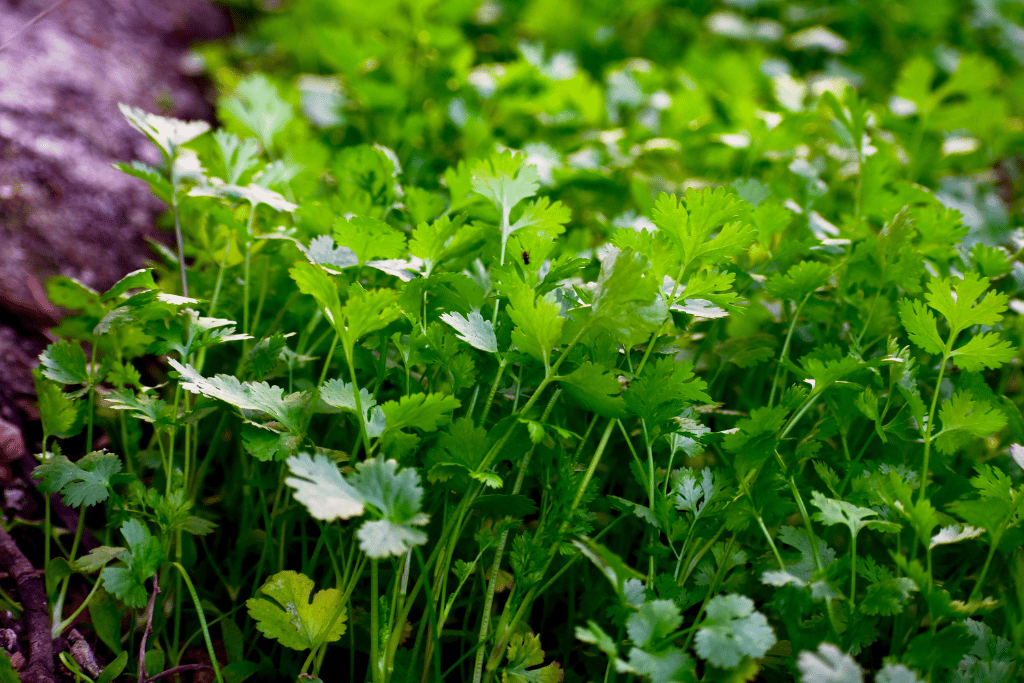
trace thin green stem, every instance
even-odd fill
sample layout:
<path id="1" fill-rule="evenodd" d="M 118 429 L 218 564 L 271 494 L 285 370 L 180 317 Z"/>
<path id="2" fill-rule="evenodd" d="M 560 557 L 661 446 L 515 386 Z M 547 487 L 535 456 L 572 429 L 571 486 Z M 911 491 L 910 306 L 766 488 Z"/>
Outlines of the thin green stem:
<path id="1" fill-rule="evenodd" d="M 370 663 L 373 683 L 383 683 L 383 673 L 379 656 L 379 607 L 378 603 L 379 589 L 378 559 L 371 559 L 371 581 L 370 596 L 371 604 L 370 653 Z"/>
<path id="2" fill-rule="evenodd" d="M 932 440 L 935 413 L 940 392 L 942 381 L 948 360 L 948 356 L 944 356 L 940 366 L 938 377 L 936 382 L 924 436 L 924 452 L 921 479 L 921 484 L 918 496 L 918 502 L 925 500 L 926 490 L 928 482 L 929 472 L 929 462 Z M 952 338 L 948 345 L 952 345 Z"/>
<path id="3" fill-rule="evenodd" d="M 779 379 L 782 378 L 784 384 L 787 373 L 784 368 L 784 363 L 788 356 L 791 339 L 801 312 L 804 305 L 811 295 L 809 292 L 795 309 L 785 338 L 783 347 L 780 353 L 775 375 L 773 381 L 768 403 L 768 407 L 773 407 L 775 396 L 779 388 Z"/>
<path id="4" fill-rule="evenodd" d="M 201 603 L 193 585 L 185 570 L 180 563 L 176 562 L 170 563 L 177 568 L 185 582 L 194 604 L 207 648 L 216 680 L 220 683 L 224 683 L 219 665 Z"/>
<path id="5" fill-rule="evenodd" d="M 177 246 L 180 275 L 182 286 L 182 292 L 185 297 L 189 296 L 186 270 L 185 259 L 183 251 L 183 239 L 180 221 L 180 215 L 177 192 L 177 188 L 172 188 L 171 196 L 172 202 L 172 209 L 175 221 L 175 233 Z M 171 164 L 173 167 L 173 160 Z"/>

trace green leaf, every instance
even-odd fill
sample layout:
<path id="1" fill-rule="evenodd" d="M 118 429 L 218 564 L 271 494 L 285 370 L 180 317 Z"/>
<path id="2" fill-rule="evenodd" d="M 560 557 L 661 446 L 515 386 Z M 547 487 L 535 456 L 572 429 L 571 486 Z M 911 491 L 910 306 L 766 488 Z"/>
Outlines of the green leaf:
<path id="1" fill-rule="evenodd" d="M 566 319 L 560 316 L 560 308 L 547 297 L 538 297 L 533 289 L 520 282 L 510 290 L 508 315 L 516 326 L 512 333 L 512 341 L 519 350 L 543 362 L 546 368 L 550 365 L 550 353 L 552 349 L 560 346 L 561 332 Z"/>
<path id="2" fill-rule="evenodd" d="M 288 458 L 287 463 L 293 477 L 285 478 L 285 484 L 295 489 L 294 498 L 304 505 L 313 517 L 325 521 L 330 521 L 361 516 L 365 510 L 365 497 L 343 478 L 336 464 L 324 456 L 319 454 L 312 458 L 306 453 L 301 453 L 297 456 Z"/>
<path id="3" fill-rule="evenodd" d="M 476 472 L 491 443 L 484 428 L 476 426 L 474 420 L 469 417 L 463 417 L 454 421 L 450 427 L 439 435 L 435 447 L 427 456 L 428 480 L 432 482 L 443 481 L 450 481 L 452 478 Z"/>
<path id="4" fill-rule="evenodd" d="M 951 526 L 943 527 L 940 532 L 932 537 L 929 543 L 929 549 L 933 549 L 936 545 L 941 545 L 957 543 L 961 541 L 976 538 L 984 533 L 985 529 L 964 525 L 957 524 Z"/>
<path id="5" fill-rule="evenodd" d="M 621 250 L 611 247 L 603 259 L 591 307 L 590 324 L 609 333 L 618 343 L 629 344 L 641 335 L 647 336 L 667 317 L 665 303 L 659 295 L 660 285 L 651 272 L 651 264 L 646 258 L 630 249 Z"/>
<path id="6" fill-rule="evenodd" d="M 18 673 L 13 667 L 6 649 L 0 648 L 0 683 L 21 683 L 22 679 Z"/>
<path id="7" fill-rule="evenodd" d="M 258 137 L 266 150 L 272 147 L 274 137 L 284 129 L 293 117 L 293 107 L 282 99 L 276 88 L 265 75 L 256 73 L 241 81 L 231 95 L 221 100 L 223 108 Z"/>
<path id="8" fill-rule="evenodd" d="M 632 381 L 628 389 L 623 395 L 624 401 L 633 412 L 646 422 L 649 430 L 678 416 L 683 410 L 694 402 L 712 403 L 711 399 L 705 392 L 707 386 L 704 381 L 694 376 L 692 363 L 687 361 L 678 362 L 669 357 L 663 357 L 648 364 L 641 375 Z"/>
<path id="9" fill-rule="evenodd" d="M 545 654 L 541 646 L 540 637 L 531 633 L 523 634 L 516 633 L 511 636 L 506 652 L 508 663 L 503 669 L 502 676 L 502 683 L 561 683 L 564 675 L 559 663 L 553 662 L 545 666 L 538 666 L 544 663 Z"/>
<path id="10" fill-rule="evenodd" d="M 110 562 L 123 557 L 128 553 L 124 548 L 105 546 L 100 546 L 93 549 L 86 555 L 79 558 L 72 564 L 72 568 L 76 571 L 87 574 L 95 573 L 103 568 Z"/>
<path id="11" fill-rule="evenodd" d="M 705 265 L 719 263 L 738 254 L 752 242 L 756 233 L 753 226 L 730 222 L 742 213 L 741 199 L 724 188 L 716 188 L 712 190 L 687 190 L 685 210 L 678 198 L 663 193 L 657 198 L 652 216 L 653 221 L 678 249 L 681 263 L 687 268 L 698 259 Z M 717 228 L 722 228 L 716 237 L 709 238 Z"/>
<path id="12" fill-rule="evenodd" d="M 61 493 L 69 506 L 73 507 L 90 506 L 106 500 L 109 495 L 110 478 L 121 471 L 121 463 L 118 455 L 102 451 L 94 451 L 84 456 L 75 464 L 62 455 L 51 455 L 33 470 L 33 477 L 41 480 L 41 488 L 49 493 Z"/>
<path id="13" fill-rule="evenodd" d="M 114 410 L 121 410 L 130 411 L 131 417 L 162 426 L 169 426 L 171 422 L 169 416 L 165 414 L 167 404 L 162 400 L 150 394 L 141 392 L 137 393 L 128 388 L 112 390 L 103 399 L 105 406 Z"/>
<path id="14" fill-rule="evenodd" d="M 818 647 L 816 652 L 801 651 L 797 659 L 797 667 L 800 672 L 800 683 L 863 683 L 864 679 L 861 667 L 852 657 L 831 643 L 823 642 Z"/>
<path id="15" fill-rule="evenodd" d="M 338 379 L 332 379 L 324 383 L 320 390 L 321 410 L 327 412 L 343 411 L 358 415 L 353 385 Z M 374 397 L 364 388 L 359 388 L 360 402 L 363 412 L 363 421 L 369 438 L 379 437 L 384 431 L 386 424 L 386 417 L 381 408 L 377 406 Z"/>
<path id="16" fill-rule="evenodd" d="M 579 626 L 576 627 L 576 638 L 584 642 L 597 645 L 600 650 L 611 657 L 617 656 L 617 647 L 614 639 L 605 632 L 597 623 L 592 620 L 587 620 L 587 627 Z"/>
<path id="17" fill-rule="evenodd" d="M 632 579 L 645 580 L 644 576 L 627 565 L 620 557 L 603 545 L 586 537 L 578 539 L 573 539 L 572 544 L 598 568 L 601 572 L 612 584 L 620 598 L 624 599 L 624 586 L 627 580 Z"/>
<path id="18" fill-rule="evenodd" d="M 82 311 L 90 315 L 102 317 L 104 310 L 100 303 L 100 294 L 87 285 L 72 278 L 61 276 L 56 276 L 47 279 L 45 284 L 48 299 L 54 304 L 71 311 Z"/>
<path id="19" fill-rule="evenodd" d="M 994 332 L 989 332 L 972 337 L 966 344 L 952 351 L 950 355 L 956 365 L 963 370 L 970 372 L 975 372 L 985 369 L 995 369 L 1011 361 L 1017 357 L 1017 351 L 1008 340 L 1000 341 L 999 334 Z"/>
<path id="20" fill-rule="evenodd" d="M 393 259 L 403 257 L 406 252 L 406 244 L 404 234 L 381 221 L 374 218 L 359 216 L 353 216 L 349 218 L 339 218 L 334 225 L 334 239 L 337 244 L 352 250 L 356 255 L 361 266 L 374 259 Z"/>
<path id="21" fill-rule="evenodd" d="M 962 447 L 969 436 L 981 438 L 989 436 L 1006 426 L 1006 415 L 998 408 L 984 401 L 974 400 L 969 392 L 961 390 L 954 392 L 949 400 L 944 402 L 939 409 L 939 417 L 943 429 L 936 435 L 935 445 L 939 451 L 947 454 L 955 452 L 958 448 Z"/>
<path id="22" fill-rule="evenodd" d="M 127 651 L 122 651 L 113 661 L 104 668 L 96 679 L 96 683 L 113 683 L 119 677 L 126 667 L 129 659 Z"/>
<path id="23" fill-rule="evenodd" d="M 752 205 L 755 209 L 766 199 L 772 195 L 769 186 L 754 178 L 738 178 L 732 183 L 732 187 L 736 190 L 739 197 Z"/>
<path id="24" fill-rule="evenodd" d="M 415 527 L 427 525 L 430 516 L 420 511 L 423 491 L 419 484 L 419 476 L 415 469 L 406 468 L 399 472 L 397 460 L 373 458 L 356 464 L 356 473 L 350 476 L 351 486 L 360 493 L 367 504 L 372 505 L 383 519 L 365 522 L 357 532 L 361 548 L 371 559 L 405 555 L 413 546 L 427 542 L 427 535 Z"/>
<path id="25" fill-rule="evenodd" d="M 625 402 L 621 396 L 622 386 L 617 376 L 603 368 L 586 361 L 569 374 L 557 378 L 566 394 L 587 410 L 606 417 L 623 418 L 629 415 Z"/>
<path id="26" fill-rule="evenodd" d="M 344 596 L 341 591 L 333 588 L 317 591 L 310 600 L 314 584 L 308 576 L 292 571 L 283 571 L 271 576 L 260 589 L 261 596 L 246 600 L 246 606 L 250 616 L 256 623 L 256 627 L 265 637 L 274 639 L 289 648 L 301 651 L 315 649 L 324 643 L 335 642 L 345 633 L 347 616 Z"/>
<path id="27" fill-rule="evenodd" d="M 852 537 L 856 537 L 860 530 L 866 527 L 872 527 L 888 531 L 898 531 L 900 526 L 891 523 L 868 519 L 879 516 L 877 512 L 868 508 L 860 507 L 844 501 L 827 498 L 817 491 L 813 491 L 811 497 L 812 504 L 821 510 L 814 514 L 814 519 L 828 526 L 837 525 L 843 525 L 848 527 Z"/>
<path id="28" fill-rule="evenodd" d="M 210 125 L 204 121 L 196 121 L 188 122 L 156 115 L 119 102 L 118 106 L 122 114 L 132 127 L 145 135 L 160 148 L 165 158 L 168 162 L 176 156 L 177 147 L 186 143 L 200 136 L 210 129 Z"/>
<path id="29" fill-rule="evenodd" d="M 102 570 L 100 577 L 106 590 L 114 595 L 128 606 L 138 608 L 145 606 L 148 600 L 148 592 L 145 586 L 145 581 L 152 577 L 165 559 L 163 548 L 159 540 L 152 535 L 147 527 L 136 518 L 122 524 L 121 530 L 129 546 L 129 553 L 121 557 L 126 566 L 122 567 L 107 567 Z"/>
<path id="30" fill-rule="evenodd" d="M 192 393 L 199 394 L 220 400 L 235 406 L 244 411 L 254 411 L 268 415 L 294 433 L 300 431 L 303 412 L 310 395 L 305 392 L 297 392 L 286 395 L 281 387 L 272 386 L 264 382 L 240 382 L 237 378 L 221 374 L 211 378 L 206 378 L 201 375 L 190 365 L 183 365 L 172 359 L 168 359 L 169 364 L 180 374 L 181 388 Z"/>
<path id="31" fill-rule="evenodd" d="M 263 186 L 256 182 L 243 186 L 229 184 L 202 186 L 198 186 L 189 191 L 188 196 L 193 197 L 203 196 L 216 197 L 233 201 L 245 201 L 249 203 L 253 212 L 261 204 L 280 212 L 293 212 L 298 209 L 298 205 L 288 201 L 280 194 Z"/>
<path id="32" fill-rule="evenodd" d="M 223 167 L 223 177 L 227 184 L 237 184 L 243 175 L 257 164 L 260 150 L 258 141 L 253 138 L 247 138 L 243 140 L 234 134 L 222 129 L 213 132 L 213 137 L 221 156 Z"/>
<path id="33" fill-rule="evenodd" d="M 349 297 L 341 313 L 341 320 L 334 323 L 347 349 L 351 352 L 356 342 L 363 337 L 385 327 L 400 317 L 400 311 L 396 303 L 399 298 L 399 291 L 384 289 L 365 291 L 356 283 L 350 290 Z"/>
<path id="34" fill-rule="evenodd" d="M 386 417 L 387 430 L 397 430 L 410 427 L 428 432 L 436 431 L 441 425 L 448 424 L 451 420 L 451 412 L 461 406 L 460 401 L 452 396 L 439 393 L 424 394 L 418 393 L 401 397 L 399 401 L 389 401 L 381 406 Z"/>
<path id="35" fill-rule="evenodd" d="M 67 340 L 62 340 L 50 345 L 39 355 L 43 375 L 49 379 L 64 384 L 91 384 L 92 380 L 87 369 L 87 361 L 85 353 L 80 343 Z"/>
<path id="36" fill-rule="evenodd" d="M 959 282 L 945 278 L 933 278 L 929 283 L 926 299 L 931 307 L 943 314 L 950 326 L 954 338 L 962 330 L 974 325 L 994 326 L 1001 321 L 1008 302 L 1008 296 L 998 292 L 989 292 L 981 301 L 976 301 L 987 289 L 989 279 L 979 276 L 975 271 L 968 271 Z"/>
<path id="37" fill-rule="evenodd" d="M 72 399 L 56 385 L 42 379 L 41 374 L 38 369 L 33 372 L 35 379 L 36 392 L 39 403 L 39 410 L 44 433 L 49 436 L 60 438 L 69 438 L 78 434 L 84 428 L 80 413 L 81 401 Z"/>
<path id="38" fill-rule="evenodd" d="M 479 164 L 473 169 L 471 182 L 473 190 L 489 199 L 501 213 L 501 255 L 500 262 L 503 266 L 506 245 L 509 237 L 515 229 L 510 222 L 511 211 L 521 200 L 534 196 L 540 186 L 537 167 L 523 163 L 526 157 L 507 151 L 499 155 L 494 155 Z"/>
<path id="39" fill-rule="evenodd" d="M 826 263 L 815 261 L 804 261 L 788 269 L 785 275 L 778 273 L 772 276 L 766 284 L 766 288 L 771 295 L 778 298 L 800 302 L 807 296 L 826 284 L 832 272 L 831 267 Z"/>
<path id="40" fill-rule="evenodd" d="M 700 657 L 719 668 L 732 668 L 738 666 L 744 655 L 755 659 L 763 657 L 776 642 L 775 634 L 764 615 L 754 609 L 754 603 L 750 598 L 736 594 L 716 596 L 708 602 L 704 619 L 695 639 L 695 650 Z"/>
<path id="41" fill-rule="evenodd" d="M 498 346 L 494 331 L 493 324 L 483 318 L 478 309 L 474 309 L 467 317 L 455 312 L 441 314 L 440 319 L 455 329 L 459 338 L 477 349 L 491 353 L 497 352 Z"/>
<path id="42" fill-rule="evenodd" d="M 903 298 L 899 304 L 899 313 L 900 319 L 912 342 L 924 351 L 934 354 L 940 354 L 944 351 L 945 343 L 939 334 L 935 316 L 928 310 L 923 302 Z"/>
<path id="43" fill-rule="evenodd" d="M 672 600 L 656 600 L 645 602 L 633 613 L 629 617 L 626 622 L 626 630 L 630 638 L 635 645 L 642 648 L 658 644 L 676 630 L 683 622 L 682 615 L 677 605 Z"/>
<path id="44" fill-rule="evenodd" d="M 720 488 L 708 466 L 701 471 L 700 481 L 690 469 L 678 470 L 672 475 L 673 492 L 675 496 L 675 506 L 679 510 L 692 512 L 695 520 L 699 518 Z"/>
<path id="45" fill-rule="evenodd" d="M 333 279 L 318 264 L 298 262 L 289 270 L 289 274 L 302 293 L 312 296 L 331 322 L 340 321 L 341 313 L 341 304 L 337 287 Z"/>

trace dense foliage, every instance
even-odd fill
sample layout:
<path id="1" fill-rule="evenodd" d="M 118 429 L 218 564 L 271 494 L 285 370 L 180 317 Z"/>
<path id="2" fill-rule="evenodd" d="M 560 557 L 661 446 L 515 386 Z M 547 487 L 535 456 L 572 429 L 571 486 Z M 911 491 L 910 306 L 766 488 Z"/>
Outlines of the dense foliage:
<path id="1" fill-rule="evenodd" d="M 166 202 L 179 247 L 102 294 L 65 277 L 47 283 L 51 300 L 70 310 L 36 375 L 44 434 L 37 477 L 83 514 L 69 550 L 47 520 L 47 578 L 57 635 L 85 608 L 118 673 L 214 660 L 217 680 L 293 680 L 300 672 L 338 681 L 610 681 L 1018 681 L 1024 656 L 1024 446 L 1020 361 L 1020 151 L 1024 142 L 1021 7 L 978 2 L 729 3 L 723 8 L 561 0 L 530 3 L 316 0 L 259 9 L 232 3 L 246 34 L 229 44 L 201 46 L 191 60 L 220 86 L 218 131 L 123 106 L 125 117 L 161 150 L 161 164 L 121 164 Z M 106 544 L 84 555 L 78 549 L 86 522 Z M 64 608 L 70 585 L 89 597 Z M 91 451 L 98 428 L 110 449 Z"/>

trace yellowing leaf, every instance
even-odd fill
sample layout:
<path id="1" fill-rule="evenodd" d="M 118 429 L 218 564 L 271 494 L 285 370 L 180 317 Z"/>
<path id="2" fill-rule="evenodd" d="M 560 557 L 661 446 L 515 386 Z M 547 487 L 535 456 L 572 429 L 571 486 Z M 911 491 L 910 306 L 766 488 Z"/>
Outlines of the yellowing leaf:
<path id="1" fill-rule="evenodd" d="M 300 651 L 314 649 L 326 642 L 335 642 L 345 633 L 347 616 L 342 592 L 332 588 L 319 591 L 309 600 L 314 585 L 312 580 L 306 576 L 293 571 L 284 571 L 270 577 L 260 589 L 261 596 L 245 601 L 249 614 L 255 621 L 257 629 L 267 637 L 278 640 L 284 646 Z"/>

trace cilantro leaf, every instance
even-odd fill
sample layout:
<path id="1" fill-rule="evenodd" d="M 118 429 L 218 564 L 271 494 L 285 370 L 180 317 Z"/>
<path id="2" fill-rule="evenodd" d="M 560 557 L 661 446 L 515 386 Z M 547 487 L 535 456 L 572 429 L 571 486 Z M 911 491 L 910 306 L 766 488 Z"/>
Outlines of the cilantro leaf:
<path id="1" fill-rule="evenodd" d="M 325 313 L 333 325 L 341 316 L 341 303 L 335 281 L 317 264 L 298 262 L 289 270 L 289 274 L 296 283 L 300 292 L 314 297 L 318 305 Z"/>
<path id="2" fill-rule="evenodd" d="M 931 307 L 943 314 L 950 326 L 954 339 L 961 330 L 974 325 L 992 326 L 1000 322 L 1007 306 L 1008 296 L 998 292 L 989 292 L 981 301 L 976 301 L 987 289 L 988 279 L 982 277 L 973 271 L 968 271 L 958 283 L 946 278 L 933 278 L 929 283 L 926 299 Z"/>
<path id="3" fill-rule="evenodd" d="M 498 346 L 494 331 L 493 324 L 483 318 L 478 309 L 474 309 L 467 317 L 455 312 L 442 314 L 439 318 L 456 330 L 458 337 L 475 348 L 486 352 L 493 353 L 497 352 Z"/>
<path id="4" fill-rule="evenodd" d="M 308 576 L 292 571 L 284 571 L 271 576 L 258 591 L 263 595 L 246 600 L 246 606 L 258 629 L 265 637 L 274 639 L 289 648 L 300 651 L 314 649 L 322 644 L 339 640 L 346 631 L 347 615 L 343 593 L 333 588 L 318 591 L 310 598 L 314 583 Z"/>
<path id="5" fill-rule="evenodd" d="M 694 520 L 698 519 L 719 490 L 719 486 L 714 477 L 710 468 L 706 467 L 701 472 L 701 477 L 699 481 L 693 472 L 689 470 L 680 470 L 674 473 L 672 479 L 676 508 L 691 512 L 694 516 Z"/>
<path id="6" fill-rule="evenodd" d="M 310 262 L 325 266 L 328 272 L 332 272 L 352 266 L 359 265 L 359 258 L 353 250 L 345 246 L 335 246 L 335 241 L 330 236 L 321 235 L 311 239 L 309 247 L 303 250 Z"/>
<path id="7" fill-rule="evenodd" d="M 42 374 L 49 379 L 62 384 L 89 384 L 93 381 L 87 368 L 87 359 L 80 343 L 67 340 L 61 340 L 53 344 L 50 344 L 39 356 L 42 368 Z"/>
<path id="8" fill-rule="evenodd" d="M 936 436 L 935 446 L 940 452 L 948 454 L 963 446 L 969 436 L 983 438 L 995 433 L 1006 425 L 1006 416 L 1001 410 L 987 402 L 973 399 L 969 392 L 958 389 L 939 409 L 939 417 L 941 421 L 942 429 Z"/>
<path id="9" fill-rule="evenodd" d="M 945 348 L 945 343 L 939 335 L 936 318 L 927 308 L 923 302 L 916 300 L 902 299 L 899 304 L 899 313 L 900 319 L 912 342 L 924 351 L 934 354 L 942 354 Z"/>
<path id="10" fill-rule="evenodd" d="M 818 647 L 816 652 L 804 651 L 800 652 L 797 659 L 797 667 L 801 672 L 800 683 L 863 683 L 864 679 L 861 667 L 852 657 L 831 643 L 823 642 Z"/>
<path id="11" fill-rule="evenodd" d="M 633 380 L 623 396 L 624 401 L 631 410 L 646 422 L 649 428 L 653 428 L 677 416 L 690 404 L 697 401 L 712 403 L 711 399 L 705 392 L 707 386 L 704 381 L 694 376 L 692 363 L 686 361 L 678 362 L 670 357 L 663 357 L 648 364 L 639 378 Z"/>
<path id="12" fill-rule="evenodd" d="M 628 654 L 628 662 L 618 659 L 614 662 L 616 670 L 620 672 L 632 672 L 639 676 L 647 677 L 653 683 L 690 683 L 696 680 L 695 663 L 692 658 L 676 648 L 669 648 L 657 653 L 653 653 L 634 647 Z"/>
<path id="13" fill-rule="evenodd" d="M 122 525 L 121 530 L 129 546 L 128 553 L 121 556 L 125 567 L 105 567 L 100 575 L 104 588 L 130 607 L 141 608 L 147 604 L 148 594 L 144 582 L 153 576 L 165 558 L 162 545 L 158 539 L 152 535 L 147 527 L 137 519 L 131 519 Z"/>
<path id="14" fill-rule="evenodd" d="M 706 266 L 721 262 L 739 253 L 753 241 L 755 234 L 754 226 L 729 222 L 739 216 L 743 205 L 738 197 L 724 188 L 717 188 L 713 190 L 688 190 L 685 196 L 686 204 L 685 210 L 678 198 L 663 193 L 657 198 L 652 217 L 659 230 L 663 231 L 679 252 L 680 260 L 684 268 L 689 268 L 699 257 Z M 721 227 L 717 237 L 710 238 L 711 233 Z"/>
<path id="15" fill-rule="evenodd" d="M 507 151 L 499 155 L 494 155 L 474 168 L 471 181 L 473 190 L 489 199 L 500 212 L 501 247 L 500 264 L 504 265 L 505 252 L 508 239 L 516 228 L 510 222 L 511 211 L 521 200 L 534 196 L 540 187 L 539 175 L 535 166 L 523 163 L 526 157 Z"/>
<path id="16" fill-rule="evenodd" d="M 61 438 L 69 438 L 78 434 L 84 427 L 80 409 L 82 401 L 76 400 L 61 390 L 59 386 L 43 379 L 40 371 L 37 367 L 33 372 L 40 413 L 44 434 Z"/>
<path id="17" fill-rule="evenodd" d="M 681 625 L 683 620 L 678 606 L 672 600 L 656 600 L 644 602 L 627 620 L 626 625 L 627 633 L 634 644 L 642 648 L 655 644 L 667 637 Z"/>
<path id="18" fill-rule="evenodd" d="M 938 545 L 957 543 L 961 541 L 976 538 L 984 533 L 985 529 L 964 525 L 957 524 L 951 526 L 943 527 L 940 532 L 932 537 L 929 543 L 929 550 Z"/>
<path id="19" fill-rule="evenodd" d="M 92 549 L 88 554 L 78 558 L 71 566 L 76 571 L 83 573 L 90 574 L 99 571 L 110 562 L 121 558 L 129 552 L 122 548 L 107 546 L 100 546 Z"/>
<path id="20" fill-rule="evenodd" d="M 334 223 L 334 239 L 338 245 L 352 250 L 357 255 L 359 266 L 375 259 L 394 259 L 402 257 L 406 251 L 405 236 L 399 231 L 378 219 L 362 216 L 341 217 Z"/>
<path id="21" fill-rule="evenodd" d="M 104 404 L 111 409 L 131 411 L 131 417 L 162 426 L 169 426 L 171 422 L 169 416 L 165 414 L 166 402 L 150 394 L 141 392 L 137 393 L 128 388 L 124 388 L 111 391 L 104 398 Z"/>
<path id="22" fill-rule="evenodd" d="M 121 471 L 121 461 L 117 455 L 103 451 L 94 451 L 84 456 L 74 464 L 63 455 L 51 455 L 33 470 L 33 477 L 41 480 L 41 488 L 48 493 L 62 493 L 67 504 L 72 507 L 90 506 L 105 500 L 109 497 L 110 478 Z"/>
<path id="23" fill-rule="evenodd" d="M 972 337 L 967 343 L 952 351 L 950 355 L 953 359 L 955 364 L 965 371 L 975 372 L 985 369 L 995 369 L 1013 360 L 1017 355 L 1017 351 L 1008 340 L 999 341 L 999 333 L 989 332 Z"/>
<path id="24" fill-rule="evenodd" d="M 542 667 L 545 655 L 540 642 L 540 637 L 531 633 L 523 634 L 512 634 L 506 650 L 507 664 L 503 669 L 502 676 L 502 683 L 561 683 L 564 674 L 559 664 L 554 662 Z"/>
<path id="25" fill-rule="evenodd" d="M 312 458 L 306 453 L 301 453 L 297 456 L 288 458 L 288 467 L 294 476 L 285 479 L 285 484 L 296 489 L 294 498 L 303 504 L 314 518 L 326 521 L 330 521 L 361 516 L 365 510 L 365 497 L 343 478 L 336 464 L 324 456 L 319 454 Z"/>
<path id="26" fill-rule="evenodd" d="M 380 558 L 404 555 L 415 545 L 427 542 L 427 534 L 413 527 L 427 525 L 430 516 L 420 511 L 423 491 L 419 484 L 419 476 L 415 469 L 405 468 L 399 472 L 397 460 L 374 458 L 356 464 L 356 473 L 350 476 L 351 486 L 362 496 L 366 503 L 373 506 L 383 518 L 378 520 L 365 522 L 357 532 L 361 549 L 371 558 Z"/>
<path id="27" fill-rule="evenodd" d="M 785 274 L 779 273 L 772 276 L 766 284 L 766 290 L 775 297 L 799 302 L 826 283 L 832 271 L 828 264 L 817 261 L 803 261 L 789 269 Z"/>
<path id="28" fill-rule="evenodd" d="M 872 527 L 884 530 L 899 530 L 898 525 L 878 520 L 870 520 L 869 518 L 878 517 L 878 513 L 871 509 L 858 506 L 844 501 L 827 498 L 817 491 L 813 491 L 811 498 L 811 503 L 821 511 L 814 514 L 814 519 L 828 526 L 837 525 L 847 526 L 852 536 L 856 537 L 860 530 L 866 527 Z"/>
<path id="29" fill-rule="evenodd" d="M 583 363 L 568 375 L 559 376 L 558 380 L 566 394 L 589 411 L 606 417 L 625 418 L 628 414 L 626 404 L 621 395 L 622 385 L 616 375 L 587 361 Z"/>
<path id="30" fill-rule="evenodd" d="M 560 317 L 560 308 L 546 297 L 539 297 L 531 287 L 521 284 L 510 289 L 508 314 L 516 326 L 512 333 L 512 341 L 520 351 L 526 353 L 543 362 L 546 369 L 550 364 L 550 351 L 560 345 L 560 340 L 565 318 Z"/>
<path id="31" fill-rule="evenodd" d="M 396 304 L 400 294 L 394 290 L 382 289 L 366 291 L 355 283 L 350 290 L 349 297 L 341 311 L 341 320 L 332 321 L 340 334 L 343 343 L 350 354 L 359 339 L 383 328 L 399 318 L 400 312 Z"/>
<path id="32" fill-rule="evenodd" d="M 298 205 L 288 201 L 279 193 L 268 188 L 254 181 L 244 186 L 229 184 L 215 184 L 203 186 L 198 186 L 189 191 L 189 196 L 198 196 L 217 197 L 232 201 L 245 201 L 249 203 L 253 212 L 260 204 L 265 205 L 276 211 L 283 212 L 293 212 L 298 209 Z"/>
<path id="33" fill-rule="evenodd" d="M 221 128 L 213 132 L 213 137 L 221 157 L 224 172 L 223 177 L 227 184 L 237 184 L 243 175 L 257 164 L 260 150 L 258 141 L 253 138 L 241 139 L 236 135 Z"/>
<path id="34" fill-rule="evenodd" d="M 293 107 L 281 98 L 276 88 L 265 75 L 257 73 L 239 82 L 234 92 L 229 96 L 221 100 L 221 106 L 239 122 L 258 137 L 266 150 L 272 147 L 274 137 L 284 129 L 293 117 Z"/>
<path id="35" fill-rule="evenodd" d="M 301 419 L 305 405 L 311 396 L 305 392 L 297 392 L 286 395 L 281 387 L 272 386 L 264 382 L 240 382 L 237 378 L 221 374 L 211 378 L 202 377 L 191 365 L 183 365 L 172 359 L 168 359 L 169 364 L 180 374 L 182 389 L 226 402 L 243 410 L 256 411 L 270 416 L 295 434 L 301 430 Z"/>
<path id="36" fill-rule="evenodd" d="M 450 413 L 462 405 L 455 397 L 439 393 L 428 394 L 418 393 L 401 397 L 399 401 L 389 401 L 381 406 L 386 417 L 387 430 L 397 430 L 410 427 L 427 432 L 436 431 L 441 425 L 448 424 L 451 420 Z"/>
<path id="37" fill-rule="evenodd" d="M 918 677 L 915 671 L 902 664 L 887 663 L 878 672 L 875 677 L 875 683 L 924 683 L 924 681 Z"/>
<path id="38" fill-rule="evenodd" d="M 332 409 L 358 414 L 353 385 L 338 379 L 332 379 L 324 383 L 320 390 L 321 409 L 325 412 L 336 412 Z M 379 437 L 385 429 L 386 423 L 385 414 L 376 402 L 372 395 L 364 388 L 360 388 L 360 402 L 363 412 L 363 421 L 369 438 Z"/>
<path id="39" fill-rule="evenodd" d="M 177 147 L 184 144 L 205 133 L 210 129 L 210 125 L 204 121 L 196 121 L 188 122 L 148 113 L 141 109 L 124 104 L 119 102 L 118 108 L 131 126 L 148 137 L 161 151 L 168 162 L 175 157 Z"/>
<path id="40" fill-rule="evenodd" d="M 667 312 L 664 300 L 659 295 L 659 284 L 651 272 L 651 263 L 640 254 L 630 249 L 620 250 L 611 247 L 601 262 L 601 270 L 597 281 L 588 324 L 607 332 L 618 342 L 629 345 L 640 335 L 646 336 L 665 319 Z"/>
<path id="41" fill-rule="evenodd" d="M 450 480 L 461 475 L 468 475 L 477 470 L 490 445 L 485 428 L 476 426 L 472 418 L 464 416 L 454 421 L 448 430 L 439 435 L 435 448 L 426 456 L 429 467 L 428 480 L 432 482 Z"/>
<path id="42" fill-rule="evenodd" d="M 704 620 L 695 638 L 695 648 L 698 655 L 718 668 L 732 668 L 738 666 L 742 657 L 761 658 L 776 643 L 776 636 L 764 615 L 754 609 L 754 603 L 750 598 L 736 594 L 714 596 L 707 604 Z"/>

